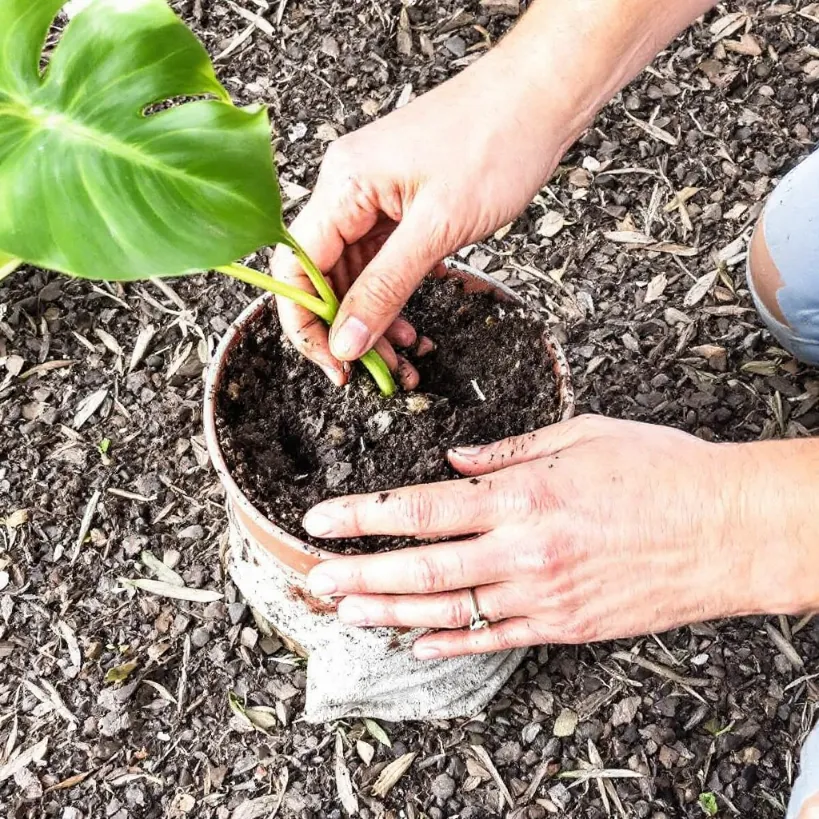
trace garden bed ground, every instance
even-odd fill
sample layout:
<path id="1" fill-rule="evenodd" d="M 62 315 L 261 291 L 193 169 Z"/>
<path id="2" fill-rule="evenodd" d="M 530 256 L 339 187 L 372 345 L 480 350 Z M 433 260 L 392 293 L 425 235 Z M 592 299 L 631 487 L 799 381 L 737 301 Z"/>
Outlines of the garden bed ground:
<path id="1" fill-rule="evenodd" d="M 620 815 L 657 818 L 700 817 L 699 794 L 715 792 L 720 814 L 780 818 L 795 770 L 795 754 L 814 713 L 813 692 L 803 680 L 819 657 L 818 627 L 792 619 L 757 619 L 688 628 L 654 638 L 603 645 L 535 649 L 487 712 L 474 721 L 384 726 L 390 748 L 358 721 L 314 728 L 298 721 L 305 680 L 302 666 L 255 622 L 219 567 L 225 529 L 221 489 L 207 462 L 201 435 L 202 363 L 229 322 L 254 294 L 217 277 L 120 289 L 19 272 L 0 288 L 0 589 L 0 765 L 11 747 L 42 758 L 0 784 L 0 813 L 5 817 L 269 817 L 342 817 L 336 782 L 336 733 L 364 816 L 486 817 L 510 813 L 498 784 L 508 789 L 518 817 Z M 789 5 L 728 3 L 676 43 L 603 114 L 534 205 L 509 230 L 463 254 L 471 264 L 497 276 L 539 305 L 570 352 L 582 409 L 669 424 L 721 441 L 810 434 L 819 430 L 819 374 L 794 365 L 759 327 L 745 285 L 742 260 L 748 231 L 775 182 L 819 141 L 816 86 L 809 74 L 818 32 L 816 5 L 798 1 Z M 253 28 L 235 3 L 197 0 L 176 4 L 219 59 L 220 75 L 241 102 L 268 101 L 285 126 L 277 149 L 288 198 L 312 184 L 326 143 L 453 74 L 509 25 L 512 3 L 419 2 L 402 13 L 398 3 L 274 3 L 262 28 Z M 143 550 L 165 557 L 189 586 L 225 594 L 223 601 L 182 602 L 124 589 L 119 579 L 147 574 L 139 559 Z M 266 734 L 247 732 L 228 704 L 228 691 L 250 704 L 272 706 L 279 724 Z M 643 779 L 614 779 L 604 799 L 599 778 L 573 786 L 557 774 L 591 765 L 637 771 Z M 371 796 L 372 783 L 386 763 L 407 752 L 418 756 L 385 799 Z M 616 241 L 628 230 L 643 231 L 657 243 L 640 247 Z M 106 674 L 135 662 L 122 686 L 106 680 Z M 369 765 L 356 754 L 356 738 L 376 751 Z M 720 20 L 725 36 L 717 42 L 710 26 Z M 681 192 L 687 209 L 671 206 Z"/>

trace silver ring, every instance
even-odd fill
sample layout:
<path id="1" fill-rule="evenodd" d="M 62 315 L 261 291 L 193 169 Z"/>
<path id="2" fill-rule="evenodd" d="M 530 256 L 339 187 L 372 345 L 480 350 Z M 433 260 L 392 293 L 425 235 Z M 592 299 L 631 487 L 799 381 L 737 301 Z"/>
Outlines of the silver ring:
<path id="1" fill-rule="evenodd" d="M 489 622 L 484 619 L 478 607 L 474 589 L 471 588 L 467 590 L 468 592 L 469 600 L 471 611 L 471 618 L 469 626 L 469 629 L 473 631 L 482 629 L 489 626 Z"/>

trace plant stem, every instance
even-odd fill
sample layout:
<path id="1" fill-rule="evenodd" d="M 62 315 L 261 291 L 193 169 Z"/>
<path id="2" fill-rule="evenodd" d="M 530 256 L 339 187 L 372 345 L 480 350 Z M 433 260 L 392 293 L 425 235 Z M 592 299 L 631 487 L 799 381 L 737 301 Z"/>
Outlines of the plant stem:
<path id="1" fill-rule="evenodd" d="M 333 309 L 330 305 L 299 288 L 279 281 L 269 276 L 239 264 L 230 265 L 216 268 L 217 272 L 227 275 L 258 288 L 289 299 L 317 315 L 330 325 L 333 321 L 337 308 Z"/>
<path id="2" fill-rule="evenodd" d="M 317 291 L 322 295 L 321 299 L 307 293 L 302 289 L 279 281 L 271 277 L 240 264 L 233 264 L 216 268 L 217 272 L 230 276 L 258 288 L 289 299 L 317 315 L 329 325 L 333 323 L 339 307 L 338 299 L 318 269 L 299 246 L 292 247 Z M 396 387 L 394 379 L 382 357 L 375 350 L 371 350 L 360 359 L 373 378 L 383 395 L 389 397 L 395 393 Z"/>
<path id="3" fill-rule="evenodd" d="M 334 291 L 325 278 L 323 274 L 318 268 L 307 253 L 300 245 L 294 237 L 287 232 L 287 239 L 290 246 L 311 282 L 317 293 L 324 303 L 332 307 L 334 311 L 333 317 L 334 319 L 339 306 L 339 302 Z"/>

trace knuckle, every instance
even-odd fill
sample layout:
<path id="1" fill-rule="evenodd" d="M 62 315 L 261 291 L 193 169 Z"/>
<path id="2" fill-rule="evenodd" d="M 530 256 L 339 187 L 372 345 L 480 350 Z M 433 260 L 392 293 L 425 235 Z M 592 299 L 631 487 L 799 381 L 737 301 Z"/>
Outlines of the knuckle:
<path id="1" fill-rule="evenodd" d="M 413 567 L 414 585 L 420 593 L 427 594 L 435 591 L 438 587 L 439 581 L 435 566 L 428 556 L 421 554 L 416 559 Z"/>
<path id="2" fill-rule="evenodd" d="M 394 282 L 392 275 L 382 272 L 376 272 L 376 274 L 360 279 L 361 293 L 355 301 L 364 302 L 368 305 L 369 309 L 378 313 L 389 313 L 399 309 L 403 304 Z"/>
<path id="3" fill-rule="evenodd" d="M 400 497 L 397 503 L 396 513 L 399 518 L 404 521 L 412 532 L 418 534 L 424 534 L 429 530 L 434 518 L 434 506 L 431 498 L 426 492 L 411 492 Z"/>
<path id="4" fill-rule="evenodd" d="M 508 650 L 517 647 L 519 641 L 516 639 L 516 635 L 511 629 L 505 628 L 499 628 L 493 636 L 493 643 L 495 648 L 500 651 Z"/>
<path id="5" fill-rule="evenodd" d="M 549 495 L 545 487 L 537 480 L 524 486 L 519 486 L 507 496 L 507 502 L 510 507 L 508 511 L 518 519 L 538 516 L 549 509 L 551 505 Z"/>
<path id="6" fill-rule="evenodd" d="M 568 620 L 564 627 L 564 638 L 566 643 L 575 645 L 593 642 L 596 638 L 596 625 L 594 621 L 579 612 L 575 612 Z"/>
<path id="7" fill-rule="evenodd" d="M 449 601 L 444 617 L 445 625 L 454 628 L 461 627 L 469 624 L 471 617 L 471 610 L 463 595 L 457 595 Z"/>
<path id="8" fill-rule="evenodd" d="M 533 575 L 552 575 L 556 568 L 556 562 L 553 555 L 546 544 L 535 545 L 530 544 L 525 547 L 515 551 L 512 562 L 514 571 L 524 576 Z"/>

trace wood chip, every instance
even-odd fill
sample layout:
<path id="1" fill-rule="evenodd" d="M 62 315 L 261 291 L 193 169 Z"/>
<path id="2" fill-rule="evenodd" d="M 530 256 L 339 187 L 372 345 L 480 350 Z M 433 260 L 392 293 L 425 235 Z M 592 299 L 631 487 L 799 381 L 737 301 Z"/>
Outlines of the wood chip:
<path id="1" fill-rule="evenodd" d="M 237 34 L 228 44 L 223 50 L 214 57 L 214 62 L 224 59 L 231 54 L 245 42 L 249 39 L 256 28 L 255 23 L 251 23 L 242 31 Z"/>
<path id="2" fill-rule="evenodd" d="M 101 497 L 101 491 L 95 490 L 90 498 L 83 515 L 78 534 L 70 560 L 72 565 L 77 561 L 84 542 L 90 530 L 94 515 Z M 57 551 L 55 548 L 55 560 Z"/>
<path id="3" fill-rule="evenodd" d="M 552 238 L 562 231 L 566 224 L 563 215 L 557 211 L 553 210 L 547 210 L 544 214 L 539 223 L 537 229 L 539 234 L 545 238 Z"/>
<path id="4" fill-rule="evenodd" d="M 678 138 L 674 136 L 667 131 L 651 123 L 640 120 L 632 115 L 627 111 L 625 111 L 626 117 L 650 136 L 657 140 L 676 148 L 679 144 Z"/>
<path id="5" fill-rule="evenodd" d="M 159 596 L 202 603 L 214 602 L 223 599 L 224 595 L 213 590 L 177 586 L 157 580 L 120 578 L 120 582 L 124 584 L 150 593 Z"/>
<path id="6" fill-rule="evenodd" d="M 356 750 L 358 755 L 367 768 L 371 764 L 375 754 L 375 750 L 373 746 L 363 740 L 357 740 L 356 745 Z"/>
<path id="7" fill-rule="evenodd" d="M 266 20 L 262 17 L 244 8 L 231 0 L 228 0 L 228 4 L 234 9 L 239 16 L 256 26 L 261 31 L 269 37 L 273 38 L 275 33 L 274 29 L 270 22 Z"/>
<path id="8" fill-rule="evenodd" d="M 348 815 L 353 816 L 357 814 L 359 810 L 358 800 L 354 791 L 349 771 L 345 763 L 343 743 L 341 732 L 336 732 L 334 768 L 336 788 L 340 802 Z"/>
<path id="9" fill-rule="evenodd" d="M 646 659 L 634 654 L 623 651 L 612 652 L 610 656 L 612 660 L 630 663 L 649 671 L 676 683 L 681 685 L 685 685 L 693 688 L 698 687 L 706 687 L 712 684 L 709 679 L 686 677 L 682 676 L 666 666 Z"/>
<path id="10" fill-rule="evenodd" d="M 783 654 L 788 661 L 795 669 L 800 670 L 804 667 L 804 661 L 796 651 L 794 647 L 772 623 L 765 623 L 765 630 L 779 652 Z"/>
<path id="11" fill-rule="evenodd" d="M 556 737 L 568 737 L 574 735 L 578 722 L 578 715 L 572 710 L 567 708 L 562 710 L 556 719 L 553 728 L 553 735 Z"/>
<path id="12" fill-rule="evenodd" d="M 384 798 L 409 768 L 417 756 L 417 752 L 409 752 L 396 759 L 384 768 L 373 786 L 371 791 L 372 795 L 380 798 Z"/>

